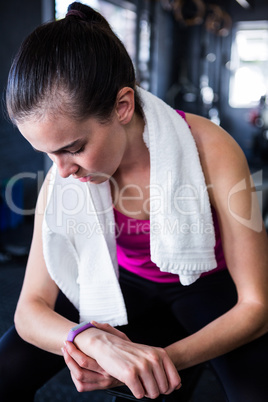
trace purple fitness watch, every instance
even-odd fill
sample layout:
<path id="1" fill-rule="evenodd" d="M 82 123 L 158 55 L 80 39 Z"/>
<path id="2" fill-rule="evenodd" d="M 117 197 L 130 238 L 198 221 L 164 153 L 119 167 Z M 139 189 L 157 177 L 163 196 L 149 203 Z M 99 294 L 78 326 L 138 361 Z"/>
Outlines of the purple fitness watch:
<path id="1" fill-rule="evenodd" d="M 96 328 L 94 325 L 89 322 L 87 322 L 85 321 L 72 328 L 69 332 L 67 337 L 67 341 L 73 342 L 76 336 L 80 333 L 87 329 L 92 327 Z"/>

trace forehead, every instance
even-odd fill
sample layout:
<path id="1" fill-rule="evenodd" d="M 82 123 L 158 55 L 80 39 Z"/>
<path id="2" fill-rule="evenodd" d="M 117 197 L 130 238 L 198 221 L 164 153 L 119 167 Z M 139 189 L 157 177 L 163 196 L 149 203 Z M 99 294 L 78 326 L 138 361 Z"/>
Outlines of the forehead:
<path id="1" fill-rule="evenodd" d="M 92 118 L 82 122 L 70 119 L 64 116 L 57 116 L 59 117 L 45 118 L 41 120 L 29 119 L 23 122 L 17 124 L 19 130 L 25 138 L 34 148 L 43 152 L 49 153 L 53 150 L 58 149 L 76 140 L 85 138 L 91 130 L 91 127 L 93 123 Z"/>

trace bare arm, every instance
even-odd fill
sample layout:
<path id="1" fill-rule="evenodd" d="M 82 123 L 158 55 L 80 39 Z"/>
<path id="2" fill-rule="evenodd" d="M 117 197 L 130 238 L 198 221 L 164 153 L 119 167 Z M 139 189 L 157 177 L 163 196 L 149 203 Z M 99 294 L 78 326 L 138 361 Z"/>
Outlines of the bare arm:
<path id="1" fill-rule="evenodd" d="M 61 348 L 68 332 L 76 323 L 71 322 L 58 314 L 54 310 L 55 304 L 59 291 L 59 289 L 49 275 L 44 261 L 42 243 L 42 225 L 43 217 L 46 201 L 46 194 L 48 183 L 48 178 L 47 178 L 39 194 L 36 210 L 33 237 L 29 256 L 23 285 L 15 313 L 15 325 L 19 334 L 24 340 L 52 353 L 61 354 Z"/>
<path id="2" fill-rule="evenodd" d="M 42 239 L 42 226 L 43 216 L 47 198 L 46 193 L 48 185 L 48 178 L 47 178 L 40 192 L 36 208 L 34 231 L 26 272 L 22 289 L 15 313 L 15 326 L 20 336 L 26 341 L 40 348 L 55 354 L 62 355 L 62 349 L 68 333 L 71 328 L 78 324 L 65 318 L 54 311 L 55 305 L 59 290 L 55 283 L 48 273 L 43 256 Z M 102 389 L 114 386 L 119 385 L 119 381 L 113 378 L 109 375 L 99 366 L 95 360 L 80 353 L 79 357 L 81 362 L 86 362 L 88 383 L 87 390 Z M 76 355 L 80 352 L 76 350 Z"/>
<path id="3" fill-rule="evenodd" d="M 180 383 L 180 378 L 173 364 L 165 350 L 135 344 L 119 336 L 116 330 L 111 330 L 112 334 L 101 329 L 91 328 L 77 336 L 76 340 L 79 350 L 70 344 L 63 349 L 65 360 L 71 370 L 72 378 L 79 391 L 87 391 L 97 389 L 103 389 L 125 383 L 137 397 L 148 395 L 153 398 L 161 393 L 171 393 Z M 56 313 L 54 309 L 59 290 L 55 283 L 48 274 L 43 256 L 42 239 L 42 225 L 44 209 L 46 202 L 46 195 L 47 183 L 46 181 L 39 195 L 36 211 L 34 233 L 23 286 L 15 314 L 15 325 L 20 336 L 28 342 L 50 352 L 61 355 L 65 340 L 70 329 L 77 324 Z"/>
<path id="4" fill-rule="evenodd" d="M 211 202 L 216 210 L 219 221 L 225 257 L 229 271 L 235 283 L 238 295 L 238 302 L 232 309 L 196 333 L 167 347 L 166 350 L 177 368 L 182 369 L 221 355 L 257 338 L 266 333 L 268 329 L 268 296 L 267 292 L 268 284 L 268 251 L 267 236 L 261 221 L 261 217 L 256 196 L 250 185 L 250 173 L 244 155 L 233 139 L 223 130 L 207 120 L 193 115 L 187 115 L 187 120 L 191 126 L 193 134 L 197 144 L 207 184 L 211 185 L 209 192 Z M 243 179 L 246 184 L 246 190 L 235 192 L 236 187 Z"/>
<path id="5" fill-rule="evenodd" d="M 103 331 L 93 328 L 84 331 L 75 338 L 75 343 L 79 350 L 86 355 L 90 354 L 104 370 L 112 376 L 128 386 L 136 398 L 141 398 L 147 396 L 154 399 L 160 394 L 168 394 L 181 387 L 181 382 L 178 373 L 166 351 L 164 349 L 135 343 L 132 342 L 117 330 L 111 327 L 107 324 L 96 324 Z M 86 362 L 77 352 L 68 341 L 66 345 L 67 357 L 72 357 L 73 361 L 66 361 L 72 373 L 73 378 L 78 390 L 83 391 L 88 390 L 88 385 L 87 373 L 81 369 L 81 358 Z"/>

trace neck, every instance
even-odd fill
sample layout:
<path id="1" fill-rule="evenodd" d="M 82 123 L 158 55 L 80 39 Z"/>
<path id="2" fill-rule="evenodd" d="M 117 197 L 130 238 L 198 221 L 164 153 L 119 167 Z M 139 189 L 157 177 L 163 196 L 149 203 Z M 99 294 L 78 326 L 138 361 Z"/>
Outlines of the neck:
<path id="1" fill-rule="evenodd" d="M 138 165 L 141 166 L 148 162 L 148 150 L 144 142 L 143 137 L 144 128 L 145 124 L 143 118 L 135 113 L 132 119 L 126 128 L 126 134 L 127 140 L 125 152 L 120 165 L 116 173 L 126 173 L 137 167 Z"/>

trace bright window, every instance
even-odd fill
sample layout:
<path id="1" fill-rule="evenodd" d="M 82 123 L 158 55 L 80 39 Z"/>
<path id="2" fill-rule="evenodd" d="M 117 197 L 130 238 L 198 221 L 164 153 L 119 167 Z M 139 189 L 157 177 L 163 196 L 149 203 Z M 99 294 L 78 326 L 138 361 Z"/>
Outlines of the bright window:
<path id="1" fill-rule="evenodd" d="M 268 21 L 263 22 L 260 21 L 256 22 L 238 23 L 232 47 L 231 60 L 230 65 L 231 73 L 229 93 L 229 103 L 231 107 L 238 108 L 251 108 L 258 104 L 261 97 L 268 94 Z"/>

